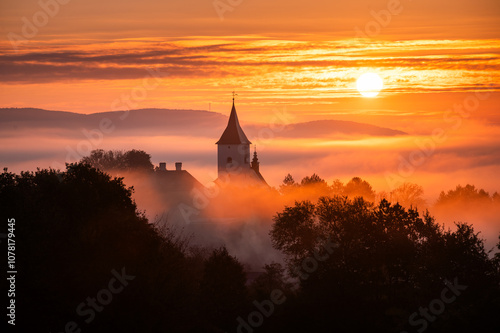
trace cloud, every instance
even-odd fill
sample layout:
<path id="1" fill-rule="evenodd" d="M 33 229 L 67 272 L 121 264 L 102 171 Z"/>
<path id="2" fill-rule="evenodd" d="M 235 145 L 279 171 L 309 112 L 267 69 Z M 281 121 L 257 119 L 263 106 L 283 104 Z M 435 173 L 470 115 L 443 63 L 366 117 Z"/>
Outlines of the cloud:
<path id="1" fill-rule="evenodd" d="M 498 80 L 493 79 L 499 76 L 500 58 L 495 52 L 498 48 L 494 41 L 442 41 L 374 42 L 372 48 L 355 44 L 354 40 L 333 42 L 308 42 L 251 39 L 246 41 L 235 41 L 228 37 L 224 42 L 205 41 L 205 45 L 190 45 L 189 40 L 179 41 L 158 40 L 156 44 L 141 42 L 85 43 L 76 51 L 72 48 L 49 51 L 28 50 L 19 54 L 5 54 L 0 56 L 0 69 L 3 74 L 1 80 L 5 83 L 42 83 L 89 80 L 113 80 L 142 79 L 146 68 L 159 68 L 172 79 L 188 79 L 193 82 L 208 79 L 245 77 L 247 84 L 257 84 L 261 87 L 271 88 L 277 84 L 287 89 L 296 89 L 328 87 L 334 83 L 341 87 L 350 84 L 361 68 L 377 68 L 382 74 L 386 71 L 387 89 L 406 91 L 409 87 L 399 84 L 410 80 L 414 82 L 413 89 L 432 91 L 459 90 L 484 85 L 491 89 L 498 89 Z M 444 54 L 436 54 L 435 48 L 441 47 L 449 51 Z M 487 71 L 489 78 L 481 81 Z M 414 51 L 420 54 L 411 55 Z M 464 70 L 468 75 L 464 77 Z"/>

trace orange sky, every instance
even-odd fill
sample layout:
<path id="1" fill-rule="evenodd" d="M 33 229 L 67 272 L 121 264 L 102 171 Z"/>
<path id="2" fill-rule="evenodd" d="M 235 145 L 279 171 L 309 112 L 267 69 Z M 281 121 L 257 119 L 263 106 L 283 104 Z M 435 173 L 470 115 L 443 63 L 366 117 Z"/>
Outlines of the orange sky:
<path id="1" fill-rule="evenodd" d="M 333 1 L 319 0 L 306 2 L 294 0 L 283 1 L 245 0 L 231 1 L 231 6 L 226 0 L 208 1 L 191 0 L 101 1 L 56 0 L 28 1 L 5 0 L 0 3 L 1 36 L 0 43 L 0 107 L 27 106 L 87 113 L 102 111 L 127 106 L 114 101 L 144 84 L 144 78 L 152 75 L 146 70 L 155 68 L 163 77 L 159 86 L 147 90 L 147 95 L 127 104 L 136 107 L 153 107 L 207 109 L 210 102 L 213 110 L 225 112 L 228 96 L 233 89 L 240 93 L 241 118 L 264 120 L 269 108 L 285 105 L 295 112 L 339 114 L 339 99 L 352 97 L 354 105 L 346 112 L 358 112 L 371 107 L 400 112 L 415 101 L 436 100 L 427 93 L 448 93 L 440 96 L 452 103 L 456 98 L 453 93 L 480 90 L 499 91 L 500 3 L 496 0 L 447 0 Z M 383 78 L 385 89 L 376 102 L 362 100 L 355 88 L 355 80 L 366 71 L 376 72 Z M 393 104 L 395 97 L 404 93 L 406 97 Z"/>
<path id="2" fill-rule="evenodd" d="M 238 113 L 242 123 L 268 122 L 277 110 L 286 110 L 295 116 L 294 121 L 333 119 L 358 121 L 404 131 L 412 135 L 404 140 L 287 140 L 269 142 L 267 157 L 264 144 L 261 161 L 267 160 L 267 173 L 275 186 L 282 177 L 283 163 L 300 178 L 315 170 L 326 178 L 361 176 L 372 177 L 372 181 L 386 187 L 384 173 L 398 168 L 398 156 L 412 153 L 419 141 L 431 138 L 434 130 L 443 129 L 448 139 L 439 144 L 439 151 L 408 180 L 433 184 L 445 174 L 448 178 L 444 189 L 460 182 L 474 182 L 491 190 L 500 189 L 500 182 L 485 178 L 499 173 L 500 101 L 500 2 L 496 0 L 447 0 L 333 1 L 329 0 L 303 1 L 235 0 L 227 8 L 228 1 L 162 0 L 131 1 L 63 0 L 22 1 L 4 0 L 0 4 L 0 107 L 31 107 L 87 113 L 133 108 L 149 108 L 209 109 L 227 114 L 232 91 L 237 90 Z M 355 80 L 364 72 L 377 72 L 384 80 L 384 90 L 375 98 L 364 98 L 356 91 Z M 175 147 L 138 140 L 142 147 L 125 147 L 118 141 L 110 139 L 103 144 L 105 148 L 140 148 L 153 153 L 155 163 L 166 150 L 175 151 Z M 295 150 L 315 154 L 314 162 L 298 164 L 291 159 L 276 160 L 280 146 L 289 154 Z M 210 166 L 205 162 L 193 161 L 192 169 L 197 177 L 203 178 Z M 3 138 L 3 152 L 21 149 L 14 138 Z M 476 102 L 472 112 L 459 111 L 456 106 Z M 203 142 L 192 142 L 195 151 Z M 201 151 L 213 150 L 212 142 Z M 26 159 L 23 168 L 35 163 Z M 357 165 L 346 167 L 346 160 Z"/>

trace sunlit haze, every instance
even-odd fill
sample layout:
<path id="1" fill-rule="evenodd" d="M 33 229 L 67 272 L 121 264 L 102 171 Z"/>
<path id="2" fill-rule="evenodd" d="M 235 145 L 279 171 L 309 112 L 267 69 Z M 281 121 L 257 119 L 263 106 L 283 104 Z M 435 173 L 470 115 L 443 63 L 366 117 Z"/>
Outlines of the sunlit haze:
<path id="1" fill-rule="evenodd" d="M 344 332 L 441 332 L 500 332 L 498 318 L 500 287 L 500 0 L 140 0 L 1 0 L 0 5 L 0 211 L 3 227 L 0 236 L 8 261 L 7 323 L 23 332 Z"/>
<path id="2" fill-rule="evenodd" d="M 492 193 L 499 190 L 500 142 L 499 84 L 500 79 L 499 6 L 495 0 L 437 2 L 428 0 L 402 2 L 395 10 L 385 1 L 361 1 L 342 3 L 315 1 L 306 5 L 298 1 L 285 2 L 245 1 L 230 10 L 217 10 L 212 2 L 174 1 L 144 1 L 139 5 L 132 1 L 73 1 L 44 10 L 55 12 L 45 20 L 39 3 L 8 0 L 1 3 L 2 34 L 0 63 L 1 69 L 0 107 L 29 107 L 86 114 L 121 110 L 151 108 L 207 110 L 229 115 L 232 91 L 237 90 L 237 109 L 243 128 L 256 124 L 267 125 L 281 112 L 289 114 L 288 123 L 333 120 L 354 121 L 402 131 L 405 136 L 377 137 L 351 134 L 325 137 L 282 137 L 277 133 L 271 138 L 252 138 L 258 146 L 263 171 L 272 186 L 277 186 L 288 172 L 300 178 L 314 172 L 330 181 L 337 178 L 345 181 L 355 176 L 366 177 L 378 190 L 388 190 L 387 173 L 396 174 L 414 151 L 424 150 L 425 159 L 405 175 L 405 180 L 422 184 L 429 201 L 435 200 L 440 191 L 469 182 Z M 151 137 L 137 129 L 133 132 L 110 135 L 93 148 L 116 149 L 140 148 L 151 154 L 153 162 L 182 160 L 191 173 L 203 182 L 211 182 L 215 171 L 215 137 L 187 134 L 181 138 L 165 133 Z M 66 146 L 75 146 L 83 136 L 79 132 L 74 139 L 60 134 L 57 128 L 40 132 L 11 128 L 1 138 L 2 164 L 15 171 L 47 166 L 54 162 L 65 163 Z M 443 140 L 432 138 L 436 131 L 443 131 Z M 368 74 L 376 79 L 362 80 Z"/>

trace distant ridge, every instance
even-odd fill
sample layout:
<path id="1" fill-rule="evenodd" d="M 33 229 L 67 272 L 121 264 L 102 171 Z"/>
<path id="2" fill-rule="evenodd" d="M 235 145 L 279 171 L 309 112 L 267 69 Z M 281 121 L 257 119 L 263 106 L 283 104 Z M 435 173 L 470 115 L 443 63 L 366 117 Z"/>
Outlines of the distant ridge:
<path id="1" fill-rule="evenodd" d="M 135 135 L 192 136 L 212 137 L 215 142 L 227 123 L 228 116 L 216 112 L 200 110 L 156 109 L 143 109 L 131 110 L 127 113 L 120 111 L 101 112 L 88 115 L 63 111 L 52 111 L 34 108 L 0 108 L 0 131 L 28 129 L 34 130 L 43 129 L 59 129 L 67 131 L 98 128 L 102 119 L 109 118 L 117 128 L 112 135 Z M 293 138 L 307 138 L 332 137 L 346 135 L 375 136 L 390 136 L 407 135 L 407 133 L 398 130 L 350 121 L 334 120 L 319 120 L 313 121 L 289 124 L 274 133 L 276 137 Z M 240 123 L 250 137 L 257 137 L 260 130 L 270 127 L 265 123 Z"/>
<path id="2" fill-rule="evenodd" d="M 301 137 L 305 136 L 312 137 L 321 137 L 332 133 L 341 134 L 365 134 L 373 136 L 384 136 L 407 135 L 407 133 L 401 131 L 358 122 L 338 120 L 319 120 L 307 122 L 297 123 L 288 125 L 281 134 L 281 136 L 296 136 Z"/>

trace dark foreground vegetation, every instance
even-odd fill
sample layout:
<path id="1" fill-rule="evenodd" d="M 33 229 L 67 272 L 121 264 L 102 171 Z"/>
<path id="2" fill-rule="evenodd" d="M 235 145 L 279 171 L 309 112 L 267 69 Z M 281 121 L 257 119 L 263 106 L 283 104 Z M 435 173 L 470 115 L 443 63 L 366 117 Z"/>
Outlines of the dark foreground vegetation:
<path id="1" fill-rule="evenodd" d="M 499 332 L 498 315 L 500 304 L 500 258 L 489 256 L 482 241 L 468 224 L 458 223 L 455 230 L 444 230 L 432 217 L 384 200 L 374 204 L 361 198 L 350 199 L 345 196 L 324 196 L 316 202 L 300 201 L 276 214 L 270 234 L 274 247 L 286 254 L 287 264 L 268 263 L 264 268 L 265 272 L 251 281 L 247 280 L 243 265 L 224 248 L 210 249 L 191 247 L 170 230 L 153 225 L 139 212 L 131 197 L 132 192 L 122 182 L 86 164 L 70 164 L 65 171 L 44 170 L 18 175 L 5 171 L 0 178 L 0 211 L 5 224 L 8 218 L 16 219 L 16 248 L 18 271 L 16 286 L 16 328 L 23 332 L 365 332 Z"/>

